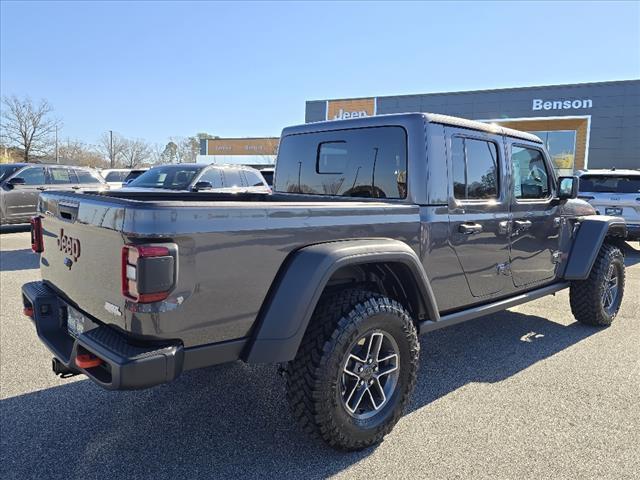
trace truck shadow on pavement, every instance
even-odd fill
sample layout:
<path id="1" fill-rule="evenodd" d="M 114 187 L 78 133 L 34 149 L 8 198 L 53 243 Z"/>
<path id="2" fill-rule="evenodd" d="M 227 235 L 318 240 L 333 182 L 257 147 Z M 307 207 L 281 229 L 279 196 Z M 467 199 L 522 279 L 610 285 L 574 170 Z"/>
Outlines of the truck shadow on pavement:
<path id="1" fill-rule="evenodd" d="M 355 453 L 336 452 L 302 433 L 289 414 L 284 395 L 284 382 L 274 366 L 250 365 L 236 363 L 185 373 L 174 383 L 138 392 L 108 392 L 85 380 L 6 399 L 0 402 L 2 478 L 195 478 L 321 478 L 340 472 L 371 454 L 373 449 Z M 576 323 L 567 326 L 536 316 L 507 311 L 428 334 L 421 339 L 422 352 L 418 384 L 407 413 L 419 409 L 467 384 L 475 382 L 499 382 L 577 343 L 599 331 Z"/>
<path id="2" fill-rule="evenodd" d="M 0 271 L 4 272 L 11 271 L 38 269 L 39 267 L 39 255 L 35 254 L 31 249 L 22 249 L 16 250 L 0 251 Z"/>

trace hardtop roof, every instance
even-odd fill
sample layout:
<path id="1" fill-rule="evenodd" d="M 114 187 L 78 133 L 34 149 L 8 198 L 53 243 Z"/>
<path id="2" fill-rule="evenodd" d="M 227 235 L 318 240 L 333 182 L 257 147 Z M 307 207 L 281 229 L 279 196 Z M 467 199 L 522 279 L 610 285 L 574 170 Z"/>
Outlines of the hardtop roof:
<path id="1" fill-rule="evenodd" d="M 517 138 L 541 144 L 543 143 L 540 138 L 532 134 L 500 126 L 495 124 L 476 121 L 442 114 L 417 112 L 417 113 L 386 114 L 352 119 L 315 122 L 298 125 L 285 128 L 282 133 L 282 137 L 288 135 L 354 128 L 386 126 L 392 125 L 398 121 L 408 121 L 420 119 L 428 123 L 440 124 Z"/>

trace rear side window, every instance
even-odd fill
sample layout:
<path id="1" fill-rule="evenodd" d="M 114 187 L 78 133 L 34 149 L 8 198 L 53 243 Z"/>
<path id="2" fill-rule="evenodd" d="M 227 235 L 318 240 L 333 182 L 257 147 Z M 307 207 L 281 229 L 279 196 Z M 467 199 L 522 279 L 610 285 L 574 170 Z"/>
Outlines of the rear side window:
<path id="1" fill-rule="evenodd" d="M 105 178 L 106 182 L 122 182 L 127 178 L 128 172 L 126 171 L 112 171 L 107 174 Z"/>
<path id="2" fill-rule="evenodd" d="M 50 184 L 65 184 L 76 183 L 77 181 L 76 177 L 70 169 L 62 168 L 50 168 Z"/>
<path id="3" fill-rule="evenodd" d="M 224 187 L 240 187 L 245 186 L 242 181 L 239 171 L 230 169 L 222 169 Z"/>
<path id="4" fill-rule="evenodd" d="M 244 174 L 247 186 L 252 187 L 264 186 L 264 182 L 262 177 L 259 173 L 249 170 L 244 170 L 243 173 Z"/>
<path id="5" fill-rule="evenodd" d="M 25 180 L 25 185 L 41 185 L 45 183 L 45 179 L 44 168 L 40 167 L 31 167 L 33 168 L 28 168 L 22 171 L 17 176 Z"/>
<path id="6" fill-rule="evenodd" d="M 223 183 L 220 168 L 213 168 L 208 170 L 200 177 L 198 181 L 205 181 L 211 183 L 213 188 L 219 188 L 223 187 Z"/>
<path id="7" fill-rule="evenodd" d="M 278 156 L 278 173 L 276 177 L 275 190 L 282 192 L 353 197 L 398 199 L 407 197 L 407 160 L 406 133 L 402 127 L 389 126 L 319 132 L 286 136 L 282 139 Z"/>
<path id="8" fill-rule="evenodd" d="M 266 182 L 269 186 L 273 186 L 274 172 L 272 171 L 261 171 L 261 174 Z"/>
<path id="9" fill-rule="evenodd" d="M 75 172 L 78 178 L 78 182 L 84 184 L 91 184 L 102 183 L 95 175 L 90 172 L 86 170 L 77 169 Z"/>
<path id="10" fill-rule="evenodd" d="M 126 182 L 135 179 L 147 171 L 143 170 L 133 170 L 127 174 L 123 181 Z"/>
<path id="11" fill-rule="evenodd" d="M 461 137 L 452 137 L 452 163 L 454 198 L 464 200 L 471 200 L 494 199 L 498 198 L 499 186 L 497 147 L 495 143 L 487 141 Z"/>
<path id="12" fill-rule="evenodd" d="M 541 151 L 531 148 L 515 146 L 512 146 L 511 158 L 513 169 L 513 174 L 514 196 L 518 199 L 542 199 L 547 198 L 550 194 L 549 177 L 549 173 Z"/>
<path id="13" fill-rule="evenodd" d="M 602 193 L 628 193 L 635 194 L 640 193 L 640 176 L 603 176 L 585 175 L 580 177 L 579 182 L 579 192 Z"/>

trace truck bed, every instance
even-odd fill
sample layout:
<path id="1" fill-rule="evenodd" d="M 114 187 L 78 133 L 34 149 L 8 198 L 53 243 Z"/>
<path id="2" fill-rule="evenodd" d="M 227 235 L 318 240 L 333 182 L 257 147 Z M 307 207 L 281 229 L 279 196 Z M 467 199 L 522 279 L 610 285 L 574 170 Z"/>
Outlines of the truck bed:
<path id="1" fill-rule="evenodd" d="M 354 238 L 397 238 L 410 245 L 417 253 L 419 248 L 419 210 L 417 206 L 375 199 L 340 200 L 301 195 L 278 194 L 274 195 L 247 194 L 127 192 L 123 190 L 100 194 L 46 192 L 41 195 L 40 211 L 43 216 L 44 250 L 41 260 L 43 278 L 71 303 L 81 306 L 84 311 L 102 323 L 110 324 L 146 339 L 180 339 L 186 347 L 220 342 L 248 336 L 267 294 L 287 256 L 300 247 L 322 242 Z M 166 301 L 145 305 L 131 304 L 120 292 L 121 271 L 120 252 L 125 243 L 150 242 L 174 242 L 178 247 L 178 276 L 175 289 Z M 57 244 L 61 234 L 79 240 L 83 253 L 71 267 L 65 264 L 66 255 Z M 114 305 L 122 312 L 121 316 L 113 315 Z"/>

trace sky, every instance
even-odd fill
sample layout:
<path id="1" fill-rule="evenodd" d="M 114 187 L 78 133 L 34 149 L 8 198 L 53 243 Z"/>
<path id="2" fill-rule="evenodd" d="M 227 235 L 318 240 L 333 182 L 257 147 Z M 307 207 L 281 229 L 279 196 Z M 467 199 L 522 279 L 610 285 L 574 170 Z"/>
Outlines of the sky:
<path id="1" fill-rule="evenodd" d="M 95 145 L 102 133 L 110 129 L 125 136 L 164 145 L 170 137 L 206 132 L 223 137 L 278 136 L 283 127 L 304 122 L 305 100 L 375 96 L 632 79 L 640 78 L 640 2 L 475 2 L 469 3 L 405 2 L 279 2 L 69 2 L 1 1 L 0 6 L 0 94 L 47 98 L 64 125 L 60 135 Z"/>

